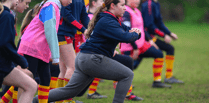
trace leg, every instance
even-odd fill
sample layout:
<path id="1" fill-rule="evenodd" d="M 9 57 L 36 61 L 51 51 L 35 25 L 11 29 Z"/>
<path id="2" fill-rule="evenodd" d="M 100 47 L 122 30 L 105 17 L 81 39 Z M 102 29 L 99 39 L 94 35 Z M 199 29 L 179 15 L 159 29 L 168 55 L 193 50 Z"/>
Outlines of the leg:
<path id="1" fill-rule="evenodd" d="M 163 67 L 164 60 L 163 59 L 163 55 L 162 51 L 155 48 L 156 47 L 151 46 L 147 51 L 139 56 L 139 58 L 148 57 L 150 57 L 155 58 L 153 64 L 153 75 L 154 79 L 153 77 L 154 81 L 152 87 L 162 87 L 160 88 L 169 87 L 169 88 L 172 86 L 168 85 L 167 85 L 161 82 L 161 75 Z"/>
<path id="2" fill-rule="evenodd" d="M 76 58 L 75 52 L 73 46 L 73 45 L 71 42 L 70 44 L 62 45 L 60 47 L 60 60 L 64 63 L 62 64 L 61 65 L 65 64 L 63 65 L 65 65 L 66 68 L 62 68 L 63 66 L 60 67 L 60 72 L 64 72 L 63 71 L 62 69 L 66 69 L 65 76 L 64 78 L 70 79 L 73 73 L 74 73 L 75 67 L 75 56 Z"/>
<path id="3" fill-rule="evenodd" d="M 133 69 L 133 63 L 134 63 L 133 59 L 129 56 L 128 55 L 124 55 L 116 54 L 113 58 L 113 59 L 126 66 L 133 71 L 134 67 Z M 135 101 L 144 100 L 142 98 L 138 97 L 132 93 L 133 86 L 131 84 L 131 88 L 130 86 L 128 93 L 126 95 L 126 99 Z M 114 80 L 113 83 L 113 84 L 117 84 Z M 113 86 L 116 87 L 116 85 Z"/>
<path id="4" fill-rule="evenodd" d="M 55 89 L 57 87 L 57 83 L 58 77 L 60 72 L 59 65 L 52 65 L 52 62 L 48 63 L 50 64 L 50 70 L 51 76 L 50 85 L 50 89 Z"/>
<path id="5" fill-rule="evenodd" d="M 35 81 L 24 73 L 18 69 L 16 68 L 14 68 L 4 79 L 3 83 L 7 85 L 13 85 L 17 87 L 19 87 L 23 89 L 23 93 L 21 95 L 19 100 L 17 101 L 20 103 L 31 103 L 32 101 L 32 99 L 37 89 L 37 85 Z"/>
<path id="6" fill-rule="evenodd" d="M 30 77 L 33 78 L 33 74 L 27 69 L 19 69 L 22 71 Z M 24 91 L 22 88 L 18 88 L 18 94 L 17 92 L 18 96 L 17 94 L 17 100 L 19 100 L 21 95 Z M 20 66 L 20 68 L 21 68 L 21 67 Z"/>
<path id="7" fill-rule="evenodd" d="M 160 49 L 166 51 L 166 55 L 165 59 L 166 65 L 166 77 L 164 81 L 164 82 L 169 83 L 184 83 L 184 82 L 177 79 L 173 77 L 173 71 L 174 57 L 174 48 L 173 46 L 162 41 L 158 39 L 157 39 L 156 43 Z"/>
<path id="8" fill-rule="evenodd" d="M 94 78 L 87 75 L 83 73 L 78 69 L 76 67 L 76 69 L 71 79 L 68 84 L 64 87 L 54 89 L 50 90 L 49 95 L 49 102 L 57 101 L 61 100 L 65 100 L 66 99 L 75 97 L 79 93 L 91 82 Z"/>
<path id="9" fill-rule="evenodd" d="M 129 68 L 118 62 L 112 59 L 102 55 L 96 54 L 91 54 L 79 53 L 77 57 L 78 65 L 80 67 L 81 71 L 85 73 L 86 74 L 90 75 L 94 77 L 107 79 L 110 80 L 114 80 L 118 81 L 118 84 L 115 91 L 116 91 L 115 94 L 114 98 L 113 103 L 123 103 L 132 81 L 133 77 L 133 73 Z M 121 72 L 118 72 L 119 71 Z"/>
<path id="10" fill-rule="evenodd" d="M 38 88 L 39 103 L 48 103 L 48 98 L 46 97 L 48 97 L 50 86 L 49 88 L 51 76 L 50 74 L 50 70 L 49 63 L 44 62 L 41 60 L 39 60 L 37 73 L 38 73 L 40 80 L 40 84 Z"/>

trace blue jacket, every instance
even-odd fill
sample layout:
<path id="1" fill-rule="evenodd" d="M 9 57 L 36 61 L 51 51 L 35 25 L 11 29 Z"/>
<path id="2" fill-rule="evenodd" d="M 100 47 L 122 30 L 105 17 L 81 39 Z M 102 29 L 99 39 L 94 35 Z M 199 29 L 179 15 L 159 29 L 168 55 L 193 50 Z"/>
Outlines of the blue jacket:
<path id="1" fill-rule="evenodd" d="M 149 32 L 148 33 L 152 34 L 156 34 L 162 37 L 164 37 L 165 33 L 166 34 L 170 35 L 171 33 L 168 29 L 164 24 L 162 20 L 161 14 L 160 11 L 160 5 L 157 1 L 157 3 L 151 0 L 148 0 L 144 2 L 141 7 L 142 15 L 144 22 L 145 30 Z"/>
<path id="2" fill-rule="evenodd" d="M 86 29 L 89 22 L 89 18 L 87 13 L 86 10 L 85 4 L 83 0 L 72 0 L 72 3 L 69 5 L 65 7 L 62 7 L 61 12 L 61 17 L 60 24 L 58 32 L 58 35 L 64 35 L 72 37 L 74 37 L 74 34 L 75 36 L 77 30 L 81 31 L 83 34 Z M 79 23 L 80 22 L 82 23 Z"/>
<path id="3" fill-rule="evenodd" d="M 115 49 L 119 42 L 124 42 L 128 43 L 133 42 L 140 38 L 140 36 L 136 33 L 135 32 L 129 33 L 130 28 L 126 26 L 117 19 L 114 15 L 109 12 L 103 12 L 99 14 L 98 21 L 96 24 L 94 29 L 89 39 L 86 40 L 86 43 L 82 44 L 80 48 L 82 53 L 92 53 L 101 54 L 105 56 L 112 57 Z"/>
<path id="4" fill-rule="evenodd" d="M 7 71 L 9 71 L 14 68 L 13 62 L 19 65 L 23 68 L 27 68 L 28 66 L 27 60 L 22 56 L 18 54 L 17 55 L 17 51 L 16 47 L 14 43 L 15 39 L 15 34 L 16 34 L 15 30 L 14 25 L 15 24 L 14 17 L 10 12 L 9 8 L 8 8 L 4 6 L 4 10 L 0 15 L 0 70 Z"/>

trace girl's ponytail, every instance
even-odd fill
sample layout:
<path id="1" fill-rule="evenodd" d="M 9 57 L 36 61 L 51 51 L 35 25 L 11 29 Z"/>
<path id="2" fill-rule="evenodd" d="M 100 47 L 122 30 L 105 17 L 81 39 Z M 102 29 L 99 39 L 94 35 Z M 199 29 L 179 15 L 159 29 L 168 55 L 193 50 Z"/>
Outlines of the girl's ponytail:
<path id="1" fill-rule="evenodd" d="M 2 4 L 0 2 L 0 15 L 4 10 L 4 8 Z"/>
<path id="2" fill-rule="evenodd" d="M 114 3 L 115 5 L 119 3 L 121 1 L 117 0 L 105 0 L 105 1 L 102 6 L 99 7 L 94 14 L 93 18 L 91 20 L 88 25 L 87 32 L 85 36 L 87 38 L 89 38 L 91 34 L 92 33 L 95 26 L 98 20 L 99 14 L 99 13 L 103 12 L 107 10 L 109 10 L 111 3 Z"/>

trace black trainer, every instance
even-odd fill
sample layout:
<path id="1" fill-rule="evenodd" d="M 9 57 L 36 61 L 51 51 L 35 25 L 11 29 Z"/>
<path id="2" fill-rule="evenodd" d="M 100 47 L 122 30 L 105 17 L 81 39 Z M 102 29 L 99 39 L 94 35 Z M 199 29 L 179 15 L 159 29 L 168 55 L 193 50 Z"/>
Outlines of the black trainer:
<path id="1" fill-rule="evenodd" d="M 133 94 L 135 93 L 131 93 L 130 96 L 126 96 L 127 101 L 128 100 L 137 101 L 145 100 L 144 99 L 135 95 Z"/>
<path id="2" fill-rule="evenodd" d="M 159 81 L 154 81 L 152 85 L 153 88 L 171 88 L 173 86 L 169 85 L 168 85 Z"/>
<path id="3" fill-rule="evenodd" d="M 183 84 L 184 82 L 175 78 L 176 77 L 172 77 L 168 79 L 165 78 L 164 81 L 166 83 L 170 83 L 171 84 L 175 83 L 179 84 Z"/>
<path id="4" fill-rule="evenodd" d="M 87 96 L 88 99 L 96 99 L 107 98 L 107 96 L 103 95 L 101 95 L 97 92 L 94 93 L 90 95 L 89 93 Z"/>

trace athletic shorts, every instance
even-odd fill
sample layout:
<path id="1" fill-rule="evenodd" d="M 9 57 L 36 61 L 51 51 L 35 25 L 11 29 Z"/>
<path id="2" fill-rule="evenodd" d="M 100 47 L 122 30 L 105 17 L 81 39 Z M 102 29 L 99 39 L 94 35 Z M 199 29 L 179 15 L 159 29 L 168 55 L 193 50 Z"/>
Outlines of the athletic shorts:
<path id="1" fill-rule="evenodd" d="M 4 79 L 14 68 L 15 67 L 12 61 L 7 58 L 10 58 L 6 55 L 5 57 L 5 52 L 0 50 L 0 87 L 1 89 L 1 84 L 2 84 Z"/>
<path id="2" fill-rule="evenodd" d="M 62 35 L 58 35 L 58 37 L 59 47 L 60 45 L 64 45 L 68 44 L 73 43 L 74 38 L 72 37 Z"/>
<path id="3" fill-rule="evenodd" d="M 84 35 L 80 34 L 75 34 L 75 38 L 74 45 L 75 51 L 76 53 L 80 52 L 80 49 L 79 48 L 85 41 Z"/>

